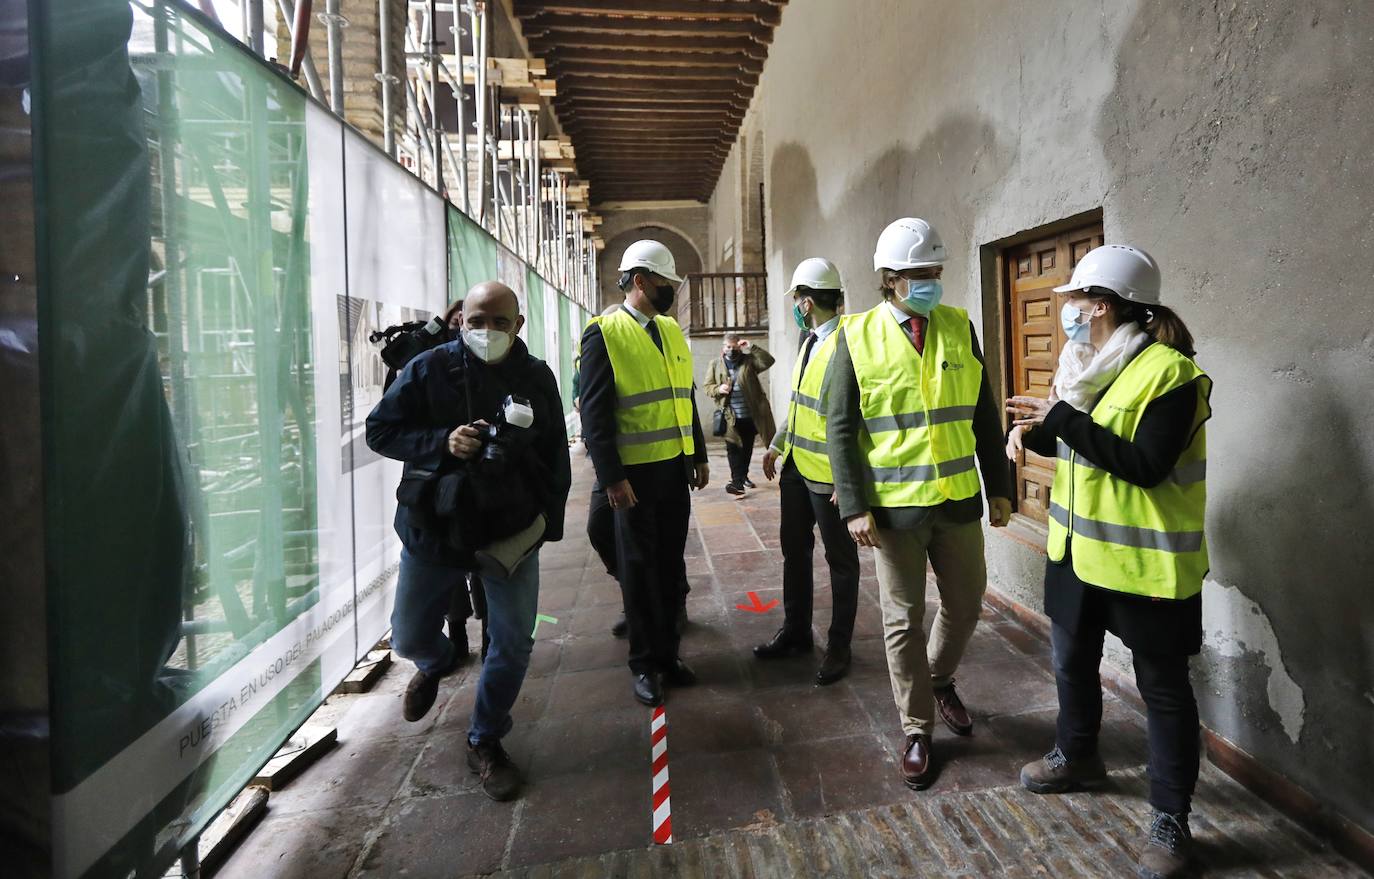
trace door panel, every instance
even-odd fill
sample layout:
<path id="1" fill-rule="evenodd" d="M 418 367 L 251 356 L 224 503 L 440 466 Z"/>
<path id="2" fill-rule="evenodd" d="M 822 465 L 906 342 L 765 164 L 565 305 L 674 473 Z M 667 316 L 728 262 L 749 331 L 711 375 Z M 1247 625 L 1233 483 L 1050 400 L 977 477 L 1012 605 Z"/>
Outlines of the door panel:
<path id="1" fill-rule="evenodd" d="M 1059 308 L 1052 288 L 1067 282 L 1077 261 L 1091 249 L 1104 243 L 1102 225 L 1098 223 L 1071 232 L 1010 248 L 1005 252 L 1003 263 L 1007 269 L 1005 288 L 1010 301 L 1011 338 L 1007 340 L 1013 393 L 1049 397 L 1053 378 L 1065 339 L 1059 323 Z M 1047 522 L 1051 487 L 1054 473 L 1054 459 L 1022 451 L 1015 462 L 1016 512 L 1043 523 Z"/>

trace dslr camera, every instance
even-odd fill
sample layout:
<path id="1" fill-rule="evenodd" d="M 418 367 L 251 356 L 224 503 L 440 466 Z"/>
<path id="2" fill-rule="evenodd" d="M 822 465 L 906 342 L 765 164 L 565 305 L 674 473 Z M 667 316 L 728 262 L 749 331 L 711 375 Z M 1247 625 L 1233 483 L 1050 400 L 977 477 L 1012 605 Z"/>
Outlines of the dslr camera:
<path id="1" fill-rule="evenodd" d="M 438 316 L 426 321 L 414 321 L 391 326 L 369 334 L 369 341 L 374 344 L 383 343 L 380 353 L 383 362 L 393 370 L 399 372 L 410 361 L 423 352 L 450 340 L 449 330 Z"/>
<path id="2" fill-rule="evenodd" d="M 477 460 L 479 466 L 491 470 L 501 470 L 518 456 L 518 451 L 528 442 L 534 419 L 533 409 L 528 399 L 514 395 L 508 395 L 497 414 L 479 435 L 483 448 Z"/>

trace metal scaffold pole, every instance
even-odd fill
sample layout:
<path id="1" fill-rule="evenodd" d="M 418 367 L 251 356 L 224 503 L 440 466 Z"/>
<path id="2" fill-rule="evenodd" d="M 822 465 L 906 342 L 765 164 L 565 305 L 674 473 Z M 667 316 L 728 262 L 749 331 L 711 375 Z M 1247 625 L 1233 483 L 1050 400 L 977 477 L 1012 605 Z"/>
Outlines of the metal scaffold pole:
<path id="1" fill-rule="evenodd" d="M 534 232 L 533 256 L 536 272 L 540 270 L 542 259 L 543 233 L 543 216 L 542 203 L 543 193 L 541 159 L 538 148 L 540 134 L 538 114 L 531 114 L 532 139 L 535 147 L 532 160 L 532 171 L 531 178 L 534 184 L 534 191 L 532 195 L 532 221 Z"/>
<path id="2" fill-rule="evenodd" d="M 441 142 L 444 137 L 440 120 L 438 103 L 439 71 L 439 52 L 437 14 L 436 0 L 428 0 L 427 19 L 426 27 L 428 34 L 428 39 L 424 46 L 427 56 L 429 80 L 429 92 L 427 96 L 430 110 L 432 160 L 434 165 L 436 190 L 445 195 Z"/>
<path id="3" fill-rule="evenodd" d="M 479 187 L 478 196 L 479 210 L 477 218 L 479 223 L 489 228 L 488 219 L 487 131 L 489 114 L 487 104 L 487 35 L 485 2 L 474 0 L 472 20 L 474 32 L 473 41 L 476 62 L 475 81 L 477 136 L 478 177 Z"/>
<path id="4" fill-rule="evenodd" d="M 380 52 L 380 73 L 375 75 L 381 86 L 382 121 L 383 127 L 384 149 L 388 155 L 394 159 L 397 151 L 392 106 L 393 88 L 398 79 L 393 73 L 392 58 L 391 17 L 388 0 L 378 0 L 378 13 Z"/>
<path id="5" fill-rule="evenodd" d="M 342 60 L 342 29 L 347 23 L 339 10 L 340 0 L 326 0 L 326 11 L 321 17 L 326 26 L 330 105 L 331 110 L 337 115 L 342 116 L 344 112 L 344 90 Z"/>
<path id="6" fill-rule="evenodd" d="M 323 102 L 326 98 L 325 91 L 308 46 L 305 46 L 302 61 L 302 68 L 310 93 L 316 99 Z M 278 10 L 287 24 L 294 46 L 297 39 L 296 9 L 291 0 L 276 0 Z M 306 15 L 308 21 L 308 10 L 301 10 Z"/>
<path id="7" fill-rule="evenodd" d="M 464 9 L 471 10 L 470 5 L 455 3 L 453 18 L 454 22 L 453 31 L 457 71 L 454 77 L 454 93 L 457 115 L 457 127 L 459 150 L 458 174 L 461 191 L 461 205 L 464 212 L 471 216 L 471 202 L 468 178 L 468 149 L 466 99 L 465 95 L 466 65 L 462 39 L 464 32 L 462 25 L 462 14 Z M 474 33 L 471 23 L 466 33 Z"/>

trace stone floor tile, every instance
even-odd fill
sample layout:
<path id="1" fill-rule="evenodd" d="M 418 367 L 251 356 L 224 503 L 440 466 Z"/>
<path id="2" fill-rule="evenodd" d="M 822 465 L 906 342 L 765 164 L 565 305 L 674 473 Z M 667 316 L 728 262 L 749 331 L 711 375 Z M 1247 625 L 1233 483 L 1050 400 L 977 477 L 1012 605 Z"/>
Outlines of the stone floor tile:
<path id="1" fill-rule="evenodd" d="M 371 805 L 384 806 L 391 801 L 414 764 L 426 740 L 415 736 L 397 739 L 373 739 L 354 736 L 339 742 L 309 767 L 307 776 L 299 777 L 283 789 L 271 791 L 270 800 L 272 811 L 279 814 Z"/>
<path id="2" fill-rule="evenodd" d="M 669 766 L 673 830 L 675 842 L 775 820 L 784 813 L 781 783 L 775 771 L 770 752 L 761 748 L 723 753 L 684 753 L 678 746 L 670 718 L 669 735 Z M 726 796 L 721 795 L 727 790 L 739 793 Z"/>
<path id="3" fill-rule="evenodd" d="M 561 673 L 554 682 L 550 704 L 546 713 L 553 718 L 617 708 L 634 703 L 632 692 L 633 680 L 627 666 Z"/>
<path id="4" fill-rule="evenodd" d="M 382 818 L 382 806 L 337 808 L 305 813 L 275 813 L 269 803 L 268 812 L 227 859 L 216 874 L 221 879 L 311 879 L 346 876 L 364 849 L 367 831 Z"/>
<path id="5" fill-rule="evenodd" d="M 712 753 L 760 749 L 768 743 L 764 729 L 763 719 L 750 698 L 741 694 L 728 697 L 720 697 L 683 704 L 681 699 L 674 699 L 666 710 L 670 748 L 673 755 Z"/>
<path id="6" fill-rule="evenodd" d="M 791 814 L 798 817 L 811 817 L 835 814 L 853 809 L 881 804 L 906 801 L 917 794 L 905 788 L 900 777 L 896 743 L 886 749 L 873 734 L 866 733 L 845 738 L 778 746 L 771 749 L 789 798 Z"/>
<path id="7" fill-rule="evenodd" d="M 608 631 L 604 634 L 599 634 L 569 639 L 563 642 L 560 672 L 564 673 L 591 669 L 610 668 L 627 668 L 628 648 L 628 640 L 613 638 Z"/>
<path id="8" fill-rule="evenodd" d="M 360 865 L 357 876 L 381 879 L 403 877 L 418 879 L 446 879 L 460 872 L 488 872 L 500 867 L 510 832 L 515 803 L 495 803 L 478 790 L 458 795 L 401 800 L 386 815 L 381 831 Z"/>
<path id="9" fill-rule="evenodd" d="M 834 738 L 870 730 L 860 704 L 852 691 L 841 687 L 817 687 L 806 679 L 799 683 L 755 692 L 748 698 L 758 712 L 769 743 L 777 745 Z"/>
<path id="10" fill-rule="evenodd" d="M 649 752 L 646 747 L 641 759 L 629 758 L 625 767 L 560 777 L 549 783 L 533 786 L 523 799 L 520 817 L 510 848 L 509 865 L 518 867 L 609 851 L 646 846 L 652 841 L 651 782 L 649 771 Z"/>
<path id="11" fill-rule="evenodd" d="M 650 709 L 636 704 L 628 704 L 622 707 L 568 717 L 550 716 L 541 723 L 534 739 L 530 775 L 543 785 L 555 776 L 570 775 L 619 767 L 650 751 L 649 727 L 651 715 Z"/>

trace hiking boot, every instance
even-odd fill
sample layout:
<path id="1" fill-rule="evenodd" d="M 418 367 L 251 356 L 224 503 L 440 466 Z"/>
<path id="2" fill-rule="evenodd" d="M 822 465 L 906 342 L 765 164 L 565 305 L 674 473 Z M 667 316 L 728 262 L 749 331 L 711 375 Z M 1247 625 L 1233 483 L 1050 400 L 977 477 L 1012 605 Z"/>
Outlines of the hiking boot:
<path id="1" fill-rule="evenodd" d="M 455 653 L 448 666 L 442 670 L 432 673 L 417 671 L 408 684 L 403 699 L 403 718 L 409 722 L 418 722 L 429 712 L 436 700 L 440 680 L 453 672 L 466 658 L 466 654 Z"/>
<path id="2" fill-rule="evenodd" d="M 1107 781 L 1106 769 L 1100 756 L 1095 755 L 1070 761 L 1057 746 L 1053 750 L 1040 759 L 1027 764 L 1021 769 L 1020 778 L 1023 787 L 1036 794 L 1056 794 L 1099 787 Z"/>
<path id="3" fill-rule="evenodd" d="M 1155 810 L 1145 846 L 1138 861 L 1137 872 L 1142 879 L 1172 879 L 1186 875 L 1190 865 L 1192 842 L 1187 813 L 1175 815 Z"/>
<path id="4" fill-rule="evenodd" d="M 498 740 L 480 741 L 475 747 L 469 742 L 467 757 L 468 768 L 474 773 L 479 775 L 483 791 L 492 799 L 498 801 L 509 801 L 518 795 L 522 782 L 521 775 Z"/>

